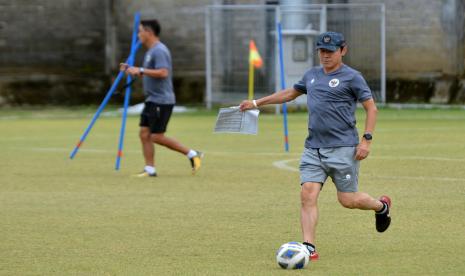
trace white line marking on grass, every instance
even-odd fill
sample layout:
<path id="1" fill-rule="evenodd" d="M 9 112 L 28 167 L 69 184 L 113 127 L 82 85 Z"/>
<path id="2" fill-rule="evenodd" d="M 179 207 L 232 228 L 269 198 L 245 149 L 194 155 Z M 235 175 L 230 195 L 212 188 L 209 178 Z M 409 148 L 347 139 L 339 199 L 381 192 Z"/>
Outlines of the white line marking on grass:
<path id="1" fill-rule="evenodd" d="M 373 178 L 381 179 L 396 180 L 407 180 L 430 181 L 450 181 L 454 182 L 456 181 L 461 182 L 465 182 L 465 178 L 461 178 L 439 177 L 432 177 L 410 176 L 383 176 L 375 175 L 361 174 Z M 300 170 L 287 164 L 290 162 L 298 161 L 300 159 L 288 159 L 286 160 L 281 160 L 273 162 L 273 164 L 276 168 L 294 172 L 298 172 Z M 450 159 L 446 161 L 465 161 L 462 159 Z M 440 159 L 441 162 L 445 160 Z M 381 159 L 383 158 L 378 158 Z"/>
<path id="2" fill-rule="evenodd" d="M 242 151 L 226 152 L 213 151 L 203 150 L 203 152 L 212 155 L 224 155 L 228 156 L 235 155 L 270 156 L 283 156 L 281 155 L 290 156 L 300 156 L 300 153 L 296 154 L 281 152 L 246 152 Z M 27 150 L 49 152 L 70 152 L 74 149 L 73 145 L 68 148 L 63 148 L 45 147 L 19 148 L 13 148 L 11 149 L 23 150 Z M 79 151 L 87 152 L 104 153 L 113 153 L 115 150 L 96 149 L 88 148 L 80 148 Z M 136 153 L 140 153 L 139 149 L 138 151 L 132 150 L 134 151 L 126 151 L 124 152 Z"/>
<path id="3" fill-rule="evenodd" d="M 375 146 L 384 149 L 410 149 L 414 148 L 419 149 L 428 149 L 434 147 L 447 147 L 456 146 L 460 148 L 465 146 L 463 142 L 453 142 L 445 144 L 446 143 L 440 142 L 436 142 L 438 143 L 423 143 L 407 144 L 387 145 L 377 145 Z"/>
<path id="4" fill-rule="evenodd" d="M 369 175 L 370 178 L 384 179 L 393 180 L 409 180 L 426 181 L 424 182 L 431 181 L 436 181 L 440 182 L 444 181 L 449 182 L 456 182 L 454 181 L 461 182 L 465 182 L 465 178 L 460 178 L 440 177 L 431 177 L 411 176 L 383 176 Z M 363 175 L 368 176 L 367 174 L 363 174 Z"/>
<path id="5" fill-rule="evenodd" d="M 432 157 L 424 156 L 371 156 L 368 158 L 375 159 L 402 160 L 436 161 L 464 162 L 465 162 L 465 158 Z M 270 152 L 243 152 L 239 151 L 227 152 L 212 151 L 204 150 L 203 152 L 208 154 L 215 155 L 236 155 L 269 156 L 279 156 L 283 155 L 292 157 L 295 156 L 301 156 L 301 153 Z M 40 147 L 29 148 L 29 150 L 35 151 L 64 152 L 71 152 L 74 148 L 70 146 L 69 148 Z M 273 162 L 273 166 L 280 168 L 284 168 L 286 167 L 293 168 L 286 164 L 300 159 L 288 159 L 286 160 L 280 160 Z M 90 148 L 80 148 L 79 151 L 101 153 L 113 153 L 115 150 L 96 149 Z M 126 152 L 135 153 L 140 153 L 139 149 Z M 11 148 L 14 149 L 23 150 L 27 148 Z"/>
<path id="6" fill-rule="evenodd" d="M 32 148 L 33 151 L 50 152 L 71 152 L 74 148 L 65 149 L 63 148 Z M 107 153 L 111 152 L 109 150 L 97 149 L 79 149 L 80 153 L 82 150 L 82 152 L 101 153 Z"/>
<path id="7" fill-rule="evenodd" d="M 300 170 L 296 168 L 289 165 L 287 164 L 290 162 L 296 161 L 300 159 L 289 159 L 287 160 L 281 160 L 273 162 L 273 166 L 277 167 L 277 168 L 290 171 L 297 172 Z"/>
<path id="8" fill-rule="evenodd" d="M 375 159 L 380 159 L 399 160 L 411 160 L 430 161 L 442 161 L 461 162 L 465 162 L 465 158 L 456 158 L 438 157 L 434 157 L 416 156 L 374 156 L 368 158 Z"/>
<path id="9" fill-rule="evenodd" d="M 465 178 L 435 177 L 400 176 L 383 176 L 362 174 L 370 177 L 379 179 L 400 180 L 436 181 L 452 181 L 465 182 Z M 461 158 L 430 157 L 418 156 L 408 156 L 404 157 L 400 156 L 381 156 L 379 157 L 369 157 L 375 159 L 409 160 L 437 161 L 465 162 L 465 159 Z M 302 154 L 297 154 L 265 152 L 255 152 L 257 153 L 249 152 L 225 152 L 203 151 L 207 154 L 218 155 L 232 155 L 273 156 L 279 155 L 294 156 L 299 156 Z M 295 172 L 299 172 L 299 169 L 295 166 L 288 165 L 291 162 L 298 161 L 301 159 L 288 159 L 284 160 L 279 160 L 272 163 L 275 168 Z M 47 148 L 42 147 L 38 148 L 30 148 L 30 150 L 37 151 L 60 152 L 71 152 L 72 148 Z M 114 153 L 114 150 L 94 149 L 79 149 L 83 152 L 100 153 Z M 125 151 L 129 153 L 140 153 L 140 151 L 131 151 Z M 18 150 L 23 150 L 26 148 L 18 148 Z"/>
<path id="10" fill-rule="evenodd" d="M 43 152 L 67 152 L 71 153 L 74 148 L 75 147 L 66 148 L 62 148 L 42 147 L 35 147 L 33 148 L 11 148 L 9 149 L 22 150 L 27 150 Z M 116 149 L 114 150 L 97 149 L 87 148 L 81 148 L 80 147 L 79 152 L 98 153 L 113 153 L 117 151 Z M 140 151 L 130 150 L 126 150 L 123 152 L 130 153 L 140 153 Z"/>
<path id="11" fill-rule="evenodd" d="M 388 128 L 376 129 L 376 132 L 391 132 L 408 131 L 409 133 L 414 132 L 421 132 L 450 131 L 454 131 L 461 130 L 464 128 L 462 127 L 433 127 L 429 128 L 425 127 L 406 127 L 402 128 L 398 127 L 400 128 Z M 461 118 L 461 119 L 465 119 L 465 118 Z"/>
<path id="12" fill-rule="evenodd" d="M 376 156 L 374 157 L 370 157 L 368 158 L 374 159 L 378 159 L 399 160 L 410 160 L 431 161 L 440 161 L 461 162 L 465 162 L 465 158 L 455 158 L 435 157 L 413 156 Z M 273 166 L 284 169 L 290 170 L 295 171 L 299 171 L 293 167 L 289 166 L 287 163 L 295 161 L 297 161 L 300 159 L 289 159 L 287 160 L 281 160 L 273 162 Z"/>
<path id="13" fill-rule="evenodd" d="M 302 154 L 300 153 L 296 153 L 276 152 L 254 152 L 246 151 L 248 152 L 240 151 L 226 152 L 214 151 L 210 151 L 204 150 L 203 152 L 214 155 L 244 155 L 273 156 L 283 156 L 281 155 L 290 156 L 299 156 Z"/>

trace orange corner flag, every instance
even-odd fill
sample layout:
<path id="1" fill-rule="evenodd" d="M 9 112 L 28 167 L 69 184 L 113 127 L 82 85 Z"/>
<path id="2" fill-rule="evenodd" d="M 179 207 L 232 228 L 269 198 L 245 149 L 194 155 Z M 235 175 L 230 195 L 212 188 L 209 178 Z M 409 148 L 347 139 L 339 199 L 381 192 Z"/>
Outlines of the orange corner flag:
<path id="1" fill-rule="evenodd" d="M 254 41 L 252 40 L 250 40 L 249 47 L 249 63 L 254 65 L 253 66 L 256 68 L 261 68 L 263 64 L 262 58 L 261 57 L 257 49 Z"/>

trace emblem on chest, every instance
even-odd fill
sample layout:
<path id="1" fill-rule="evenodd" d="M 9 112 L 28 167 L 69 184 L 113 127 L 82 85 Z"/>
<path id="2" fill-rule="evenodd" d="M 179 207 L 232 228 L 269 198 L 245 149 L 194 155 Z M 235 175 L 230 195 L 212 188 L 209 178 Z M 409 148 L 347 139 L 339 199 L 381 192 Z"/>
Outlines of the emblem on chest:
<path id="1" fill-rule="evenodd" d="M 333 88 L 338 86 L 340 82 L 339 79 L 333 78 L 335 79 L 331 79 L 329 82 L 329 86 Z"/>

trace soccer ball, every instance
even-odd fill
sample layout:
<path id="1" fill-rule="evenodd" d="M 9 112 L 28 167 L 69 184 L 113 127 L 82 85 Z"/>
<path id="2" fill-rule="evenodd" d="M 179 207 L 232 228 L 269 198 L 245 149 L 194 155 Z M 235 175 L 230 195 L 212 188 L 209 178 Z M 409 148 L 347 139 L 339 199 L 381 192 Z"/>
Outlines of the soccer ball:
<path id="1" fill-rule="evenodd" d="M 284 244 L 277 250 L 276 255 L 276 260 L 279 266 L 284 269 L 303 269 L 308 265 L 309 261 L 310 253 L 306 247 L 302 243 L 296 242 L 289 242 Z"/>

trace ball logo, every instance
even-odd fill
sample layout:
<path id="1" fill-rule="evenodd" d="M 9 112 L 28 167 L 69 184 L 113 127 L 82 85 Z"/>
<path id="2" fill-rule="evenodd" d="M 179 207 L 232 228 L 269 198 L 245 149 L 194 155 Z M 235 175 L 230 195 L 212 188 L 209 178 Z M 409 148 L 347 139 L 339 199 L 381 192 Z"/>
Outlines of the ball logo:
<path id="1" fill-rule="evenodd" d="M 339 80 L 337 79 L 333 79 L 329 81 L 329 86 L 333 88 L 338 86 L 339 84 Z"/>
<path id="2" fill-rule="evenodd" d="M 348 180 L 352 179 L 351 178 L 351 175 L 349 174 L 348 174 L 344 177 Z"/>

